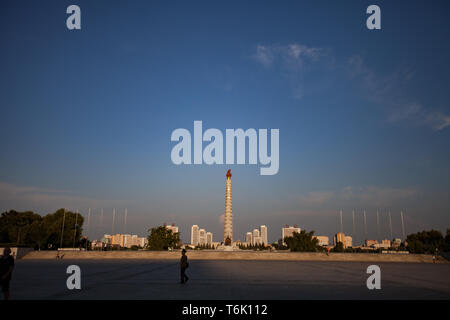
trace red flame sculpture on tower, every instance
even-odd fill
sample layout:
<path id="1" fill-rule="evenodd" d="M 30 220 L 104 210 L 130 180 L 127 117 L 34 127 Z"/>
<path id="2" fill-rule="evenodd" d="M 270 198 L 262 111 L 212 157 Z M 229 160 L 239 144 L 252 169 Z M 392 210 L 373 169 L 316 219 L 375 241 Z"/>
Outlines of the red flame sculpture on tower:
<path id="1" fill-rule="evenodd" d="M 227 172 L 226 176 L 227 178 L 231 178 L 232 174 L 231 175 L 231 170 L 230 168 Z"/>

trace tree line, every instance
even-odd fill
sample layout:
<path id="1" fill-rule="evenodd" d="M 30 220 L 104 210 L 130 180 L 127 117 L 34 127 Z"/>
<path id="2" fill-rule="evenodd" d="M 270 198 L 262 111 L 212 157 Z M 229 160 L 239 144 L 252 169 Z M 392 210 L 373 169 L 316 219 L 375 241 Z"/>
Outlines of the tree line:
<path id="1" fill-rule="evenodd" d="M 12 246 L 31 247 L 37 249 L 55 250 L 61 247 L 61 235 L 62 237 L 62 247 L 88 247 L 87 238 L 82 236 L 84 219 L 82 215 L 62 208 L 52 213 L 42 216 L 32 211 L 19 212 L 14 210 L 3 212 L 0 217 L 0 246 Z M 412 253 L 420 254 L 425 253 L 434 254 L 438 251 L 445 252 L 450 252 L 450 229 L 447 229 L 444 237 L 440 231 L 434 230 L 418 232 L 408 235 L 402 247 Z M 324 248 L 318 245 L 318 241 L 314 236 L 314 231 L 307 232 L 303 230 L 299 233 L 294 232 L 292 236 L 284 239 L 285 245 L 280 241 L 271 245 L 277 249 L 286 249 L 296 252 L 311 252 L 324 251 Z M 148 243 L 146 249 L 153 250 L 164 250 L 181 248 L 180 233 L 175 233 L 163 226 L 149 229 Z M 337 252 L 362 252 L 365 250 L 358 248 L 343 248 L 342 243 L 338 243 L 332 251 Z M 265 245 L 248 245 L 241 244 L 239 249 L 248 250 L 265 250 Z M 200 248 L 206 250 L 207 246 Z"/>
<path id="2" fill-rule="evenodd" d="M 251 244 L 249 243 L 244 244 L 242 243 L 237 247 L 242 250 L 267 250 L 270 248 L 266 246 L 265 245 L 264 243 Z"/>
<path id="3" fill-rule="evenodd" d="M 447 228 L 445 238 L 441 232 L 436 230 L 424 231 L 408 235 L 406 240 L 408 249 L 411 253 L 419 253 L 417 254 L 426 253 L 436 253 L 437 251 L 450 252 L 450 229 Z"/>
<path id="4" fill-rule="evenodd" d="M 146 249 L 153 250 L 161 250 L 176 249 L 180 248 L 181 244 L 179 232 L 174 233 L 169 229 L 164 226 L 160 226 L 149 229 L 148 243 Z"/>
<path id="5" fill-rule="evenodd" d="M 62 208 L 53 213 L 42 216 L 32 211 L 19 212 L 14 210 L 3 212 L 0 217 L 0 245 L 5 246 L 31 247 L 39 250 L 44 249 L 58 249 L 61 245 L 61 234 L 62 236 L 62 247 L 85 247 L 87 239 L 82 238 L 82 228 L 84 220 L 81 214 L 68 211 Z M 63 224 L 64 219 L 64 229 L 62 229 Z"/>
<path id="6" fill-rule="evenodd" d="M 450 252 L 450 229 L 447 229 L 445 237 L 443 236 L 441 232 L 436 230 L 424 231 L 408 235 L 405 242 L 401 244 L 400 249 L 407 250 L 411 253 L 422 254 L 434 254 L 437 252 Z M 307 232 L 302 229 L 300 233 L 294 232 L 292 236 L 284 238 L 285 245 L 283 245 L 281 240 L 273 245 L 277 249 L 283 250 L 283 249 L 295 252 L 316 252 L 325 251 L 324 247 L 318 245 L 318 240 L 314 236 L 314 231 Z M 330 251 L 335 252 L 377 252 L 377 250 L 366 250 L 363 248 L 345 248 L 341 242 L 338 242 L 335 247 Z"/>

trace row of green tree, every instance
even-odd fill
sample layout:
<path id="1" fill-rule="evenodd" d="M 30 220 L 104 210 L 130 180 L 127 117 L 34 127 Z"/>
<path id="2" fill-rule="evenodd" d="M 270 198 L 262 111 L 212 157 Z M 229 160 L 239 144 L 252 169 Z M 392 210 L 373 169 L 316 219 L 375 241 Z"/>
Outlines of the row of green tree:
<path id="1" fill-rule="evenodd" d="M 445 238 L 441 232 L 436 230 L 424 231 L 408 235 L 405 244 L 402 244 L 400 248 L 405 249 L 412 253 L 428 253 L 433 254 L 439 251 L 446 252 L 450 252 L 450 229 L 447 229 Z M 311 252 L 324 251 L 326 249 L 318 245 L 318 240 L 314 236 L 314 231 L 307 232 L 303 230 L 299 233 L 294 232 L 293 236 L 284 238 L 285 246 L 280 242 L 273 245 L 278 250 L 288 249 L 295 252 Z M 330 251 L 335 252 L 377 252 L 377 250 L 365 250 L 361 248 L 344 248 L 343 244 L 340 242 Z"/>
<path id="2" fill-rule="evenodd" d="M 302 230 L 298 233 L 295 231 L 291 237 L 286 237 L 283 239 L 279 239 L 279 241 L 272 244 L 272 248 L 273 247 L 278 250 L 289 250 L 295 252 L 312 252 L 321 251 L 324 249 L 318 245 L 318 239 L 314 238 L 314 231 L 307 232 L 304 230 Z"/>
<path id="3" fill-rule="evenodd" d="M 408 250 L 412 253 L 435 253 L 436 249 L 439 251 L 450 251 L 450 229 L 448 229 L 445 237 L 442 236 L 441 232 L 434 230 L 421 232 L 408 235 L 406 241 Z M 284 239 L 285 245 L 281 242 L 272 244 L 275 248 L 280 250 L 285 249 L 295 252 L 316 252 L 325 251 L 326 249 L 318 245 L 318 239 L 314 238 L 314 231 L 308 231 L 302 230 L 298 233 L 293 233 L 293 235 Z M 170 230 L 162 226 L 149 230 L 150 234 L 148 238 L 148 249 L 153 250 L 166 250 L 169 248 L 175 249 L 180 247 L 181 243 L 179 233 L 174 233 Z M 344 248 L 342 243 L 339 243 L 330 251 L 335 252 L 378 252 L 375 250 L 365 250 L 361 248 Z M 239 248 L 243 250 L 263 250 L 268 248 L 264 244 L 252 245 L 240 244 Z M 198 249 L 209 249 L 213 247 L 206 245 L 201 245 L 196 247 Z"/>
<path id="4" fill-rule="evenodd" d="M 436 230 L 424 231 L 408 235 L 406 240 L 408 249 L 411 253 L 436 253 L 437 251 L 450 252 L 450 229 L 446 229 L 446 236 L 444 237 L 441 232 Z"/>
<path id="5" fill-rule="evenodd" d="M 83 217 L 79 214 L 64 209 L 60 209 L 55 212 L 42 216 L 31 211 L 19 212 L 12 210 L 2 213 L 0 217 L 0 245 L 33 247 L 37 249 L 58 249 L 61 245 L 61 235 L 62 237 L 62 247 L 88 247 L 87 239 L 82 236 Z M 437 230 L 424 231 L 408 235 L 406 240 L 407 248 L 411 253 L 434 253 L 438 251 L 450 252 L 450 229 L 447 229 L 445 237 Z M 162 225 L 149 230 L 147 250 L 164 250 L 181 248 L 180 233 L 174 233 Z M 313 252 L 324 250 L 318 245 L 318 241 L 314 236 L 314 231 L 307 232 L 303 230 L 299 233 L 294 233 L 292 237 L 284 238 L 285 246 L 280 242 L 273 245 L 276 249 L 289 249 L 293 251 Z M 254 246 L 241 244 L 240 248 L 244 250 L 262 250 L 266 248 L 263 244 Z M 342 244 L 338 244 L 332 251 L 343 252 L 348 250 L 343 248 Z M 206 245 L 200 248 L 207 249 Z M 64 231 L 62 229 L 64 219 Z"/>
<path id="6" fill-rule="evenodd" d="M 379 248 L 375 249 L 369 248 L 354 247 L 350 247 L 344 248 L 344 246 L 342 242 L 338 242 L 330 251 L 330 252 L 334 252 L 343 253 L 341 252 L 350 253 L 380 253 L 385 249 Z M 399 250 L 406 250 L 406 248 L 401 246 L 398 248 L 396 248 L 397 252 Z M 321 247 L 323 251 L 326 251 L 326 248 Z"/>
<path id="7" fill-rule="evenodd" d="M 152 250 L 159 250 L 178 249 L 181 245 L 180 236 L 179 232 L 175 233 L 164 226 L 160 226 L 153 228 L 149 229 L 149 234 L 148 238 L 147 249 Z"/>
<path id="8" fill-rule="evenodd" d="M 77 214 L 70 211 L 65 211 L 65 209 L 60 209 L 55 212 L 42 216 L 31 211 L 19 212 L 12 210 L 2 213 L 0 217 L 0 245 L 31 247 L 38 249 L 58 249 L 61 245 L 61 234 L 62 236 L 62 247 L 85 247 L 87 239 L 82 238 L 82 228 L 84 220 L 81 214 Z M 64 229 L 62 229 L 63 224 L 64 219 Z"/>
<path id="9" fill-rule="evenodd" d="M 238 247 L 242 250 L 267 250 L 270 248 L 266 246 L 265 245 L 264 243 L 258 244 L 244 244 L 240 243 Z"/>

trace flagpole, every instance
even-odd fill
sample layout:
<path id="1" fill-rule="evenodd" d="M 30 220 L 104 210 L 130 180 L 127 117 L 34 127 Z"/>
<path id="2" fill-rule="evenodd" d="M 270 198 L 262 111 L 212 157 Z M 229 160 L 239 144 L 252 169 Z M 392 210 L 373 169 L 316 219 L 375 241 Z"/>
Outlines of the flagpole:
<path id="1" fill-rule="evenodd" d="M 63 217 L 62 230 L 61 235 L 60 248 L 62 248 L 63 244 L 63 237 L 64 229 L 65 219 L 65 215 L 66 211 L 64 207 L 63 211 L 64 211 Z"/>

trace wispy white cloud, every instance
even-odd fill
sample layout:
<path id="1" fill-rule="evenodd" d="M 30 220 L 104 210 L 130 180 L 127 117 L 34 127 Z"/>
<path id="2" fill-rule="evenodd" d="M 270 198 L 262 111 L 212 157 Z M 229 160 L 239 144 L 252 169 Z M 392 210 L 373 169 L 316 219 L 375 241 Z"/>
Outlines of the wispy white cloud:
<path id="1" fill-rule="evenodd" d="M 405 122 L 415 125 L 426 125 L 437 131 L 445 128 L 450 125 L 450 116 L 434 110 L 430 106 L 425 107 L 415 99 L 411 97 L 409 83 L 414 77 L 414 72 L 407 68 L 396 70 L 386 76 L 380 75 L 366 65 L 363 59 L 360 55 L 353 55 L 348 60 L 348 71 L 351 78 L 359 81 L 366 90 L 368 99 L 386 108 L 386 121 L 392 123 Z"/>
<path id="2" fill-rule="evenodd" d="M 300 197 L 300 203 L 307 206 L 323 205 L 331 200 L 335 197 L 335 193 L 334 192 L 326 191 L 318 191 L 314 192 L 311 192 L 306 195 Z"/>
<path id="3" fill-rule="evenodd" d="M 303 208 L 318 209 L 344 207 L 384 207 L 393 205 L 398 202 L 406 200 L 410 200 L 416 197 L 420 194 L 419 190 L 412 188 L 398 188 L 390 187 L 368 186 L 352 187 L 354 186 L 348 186 L 338 190 L 330 191 L 315 191 L 299 197 L 298 202 L 299 206 Z"/>
<path id="4" fill-rule="evenodd" d="M 258 45 L 256 48 L 256 52 L 253 58 L 267 68 L 275 63 L 282 63 L 286 67 L 293 69 L 299 69 L 306 61 L 315 61 L 326 54 L 325 50 L 322 48 L 309 47 L 298 43 L 291 43 L 291 44 L 282 46 L 280 45 Z"/>
<path id="5" fill-rule="evenodd" d="M 419 125 L 427 125 L 431 127 L 434 131 L 439 131 L 444 129 L 450 125 L 450 116 L 439 112 L 428 110 L 423 108 L 423 106 L 417 103 L 411 103 L 411 104 L 402 106 L 398 106 L 397 108 L 392 110 L 388 116 L 388 122 L 393 122 L 408 121 L 411 123 L 415 123 Z"/>
<path id="6" fill-rule="evenodd" d="M 116 200 L 106 200 L 96 199 L 75 195 L 67 191 L 43 188 L 32 186 L 20 186 L 4 182 L 0 182 L 0 210 L 7 210 L 11 209 L 22 210 L 45 210 L 50 211 L 65 207 L 66 208 L 93 208 L 113 206 L 120 204 L 120 201 Z"/>
<path id="7" fill-rule="evenodd" d="M 352 55 L 348 60 L 348 64 L 350 68 L 348 69 L 349 73 L 352 78 L 360 75 L 364 73 L 368 73 L 369 72 L 364 65 L 362 57 L 359 55 Z"/>
<path id="8" fill-rule="evenodd" d="M 324 56 L 329 54 L 328 50 L 323 48 L 311 47 L 297 43 L 292 43 L 287 45 L 257 45 L 255 54 L 252 56 L 254 60 L 268 69 L 270 68 L 279 72 L 286 77 L 292 89 L 292 94 L 295 99 L 301 99 L 305 93 L 304 85 L 305 67 L 310 66 Z"/>
<path id="9" fill-rule="evenodd" d="M 266 67 L 270 66 L 272 63 L 274 58 L 271 47 L 264 46 L 262 45 L 258 45 L 256 49 L 256 52 L 254 56 L 253 56 L 256 61 L 260 63 Z"/>
<path id="10" fill-rule="evenodd" d="M 423 111 L 423 109 L 421 105 L 417 103 L 410 103 L 412 104 L 405 105 L 397 108 L 390 112 L 387 119 L 390 122 L 395 122 L 409 119 L 416 116 Z"/>
<path id="11" fill-rule="evenodd" d="M 375 206 L 379 207 L 382 206 L 388 206 L 392 205 L 396 202 L 404 200 L 409 200 L 417 197 L 420 193 L 417 189 L 411 188 L 397 188 L 389 187 L 367 186 L 361 187 L 345 187 L 337 193 L 337 198 L 346 202 L 353 203 L 360 205 Z"/>
<path id="12" fill-rule="evenodd" d="M 431 125 L 434 130 L 441 130 L 449 126 L 450 126 L 450 116 L 444 114 L 439 112 L 432 112 L 427 115 L 426 122 Z"/>

